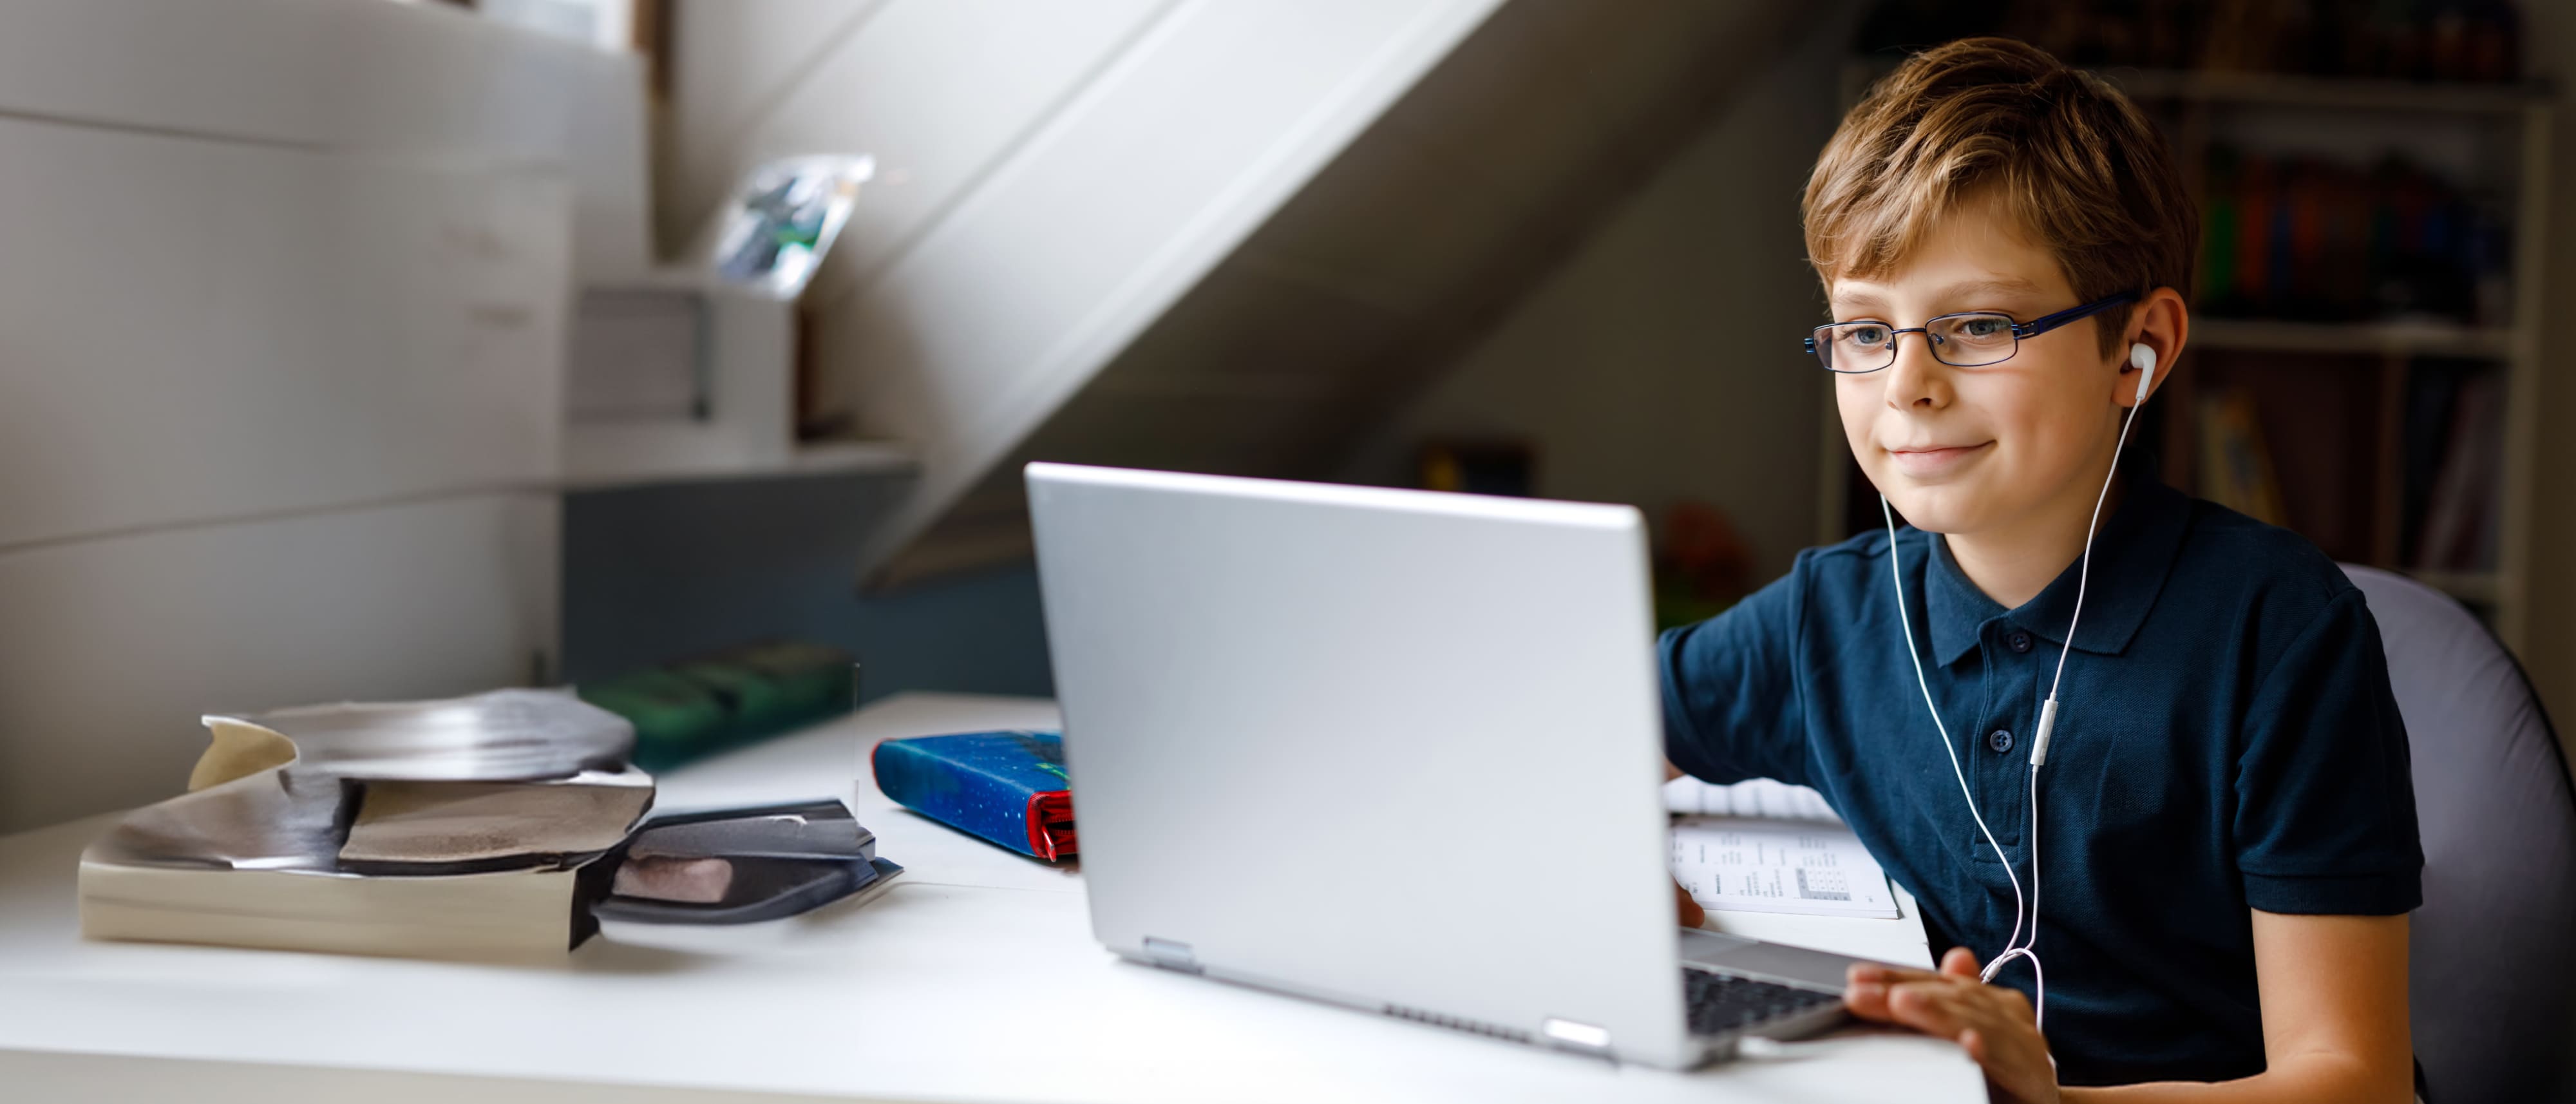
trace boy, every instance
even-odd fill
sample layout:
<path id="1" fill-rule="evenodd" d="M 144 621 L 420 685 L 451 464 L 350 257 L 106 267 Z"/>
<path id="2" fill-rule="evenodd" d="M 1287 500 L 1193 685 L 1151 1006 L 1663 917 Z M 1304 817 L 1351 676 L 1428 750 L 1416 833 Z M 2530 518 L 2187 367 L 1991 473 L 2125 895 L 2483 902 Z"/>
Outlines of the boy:
<path id="1" fill-rule="evenodd" d="M 1938 972 L 1856 967 L 1846 1000 L 1853 1013 L 1957 1040 L 2003 1097 L 2200 1101 L 2406 1101 L 2412 1088 L 2405 914 L 2420 902 L 2420 862 L 2406 744 L 2372 617 L 2335 565 L 2304 540 L 2162 487 L 2143 463 L 2112 479 L 2128 409 L 2145 400 L 2184 347 L 2197 217 L 2153 127 L 2116 91 L 2019 42 L 1958 41 L 1909 60 L 1857 105 L 1819 159 L 1803 200 L 1808 247 L 1835 319 L 1814 336 L 1852 449 L 1871 480 L 1912 527 L 1801 553 L 1791 573 L 1721 616 L 1661 640 L 1669 761 L 1712 783 L 1762 776 L 1818 787 L 1919 904 L 1935 947 L 1949 947 Z M 2051 687 L 2059 704 L 2043 767 L 2030 760 Z M 1985 985 L 1978 964 L 2025 946 Z"/>

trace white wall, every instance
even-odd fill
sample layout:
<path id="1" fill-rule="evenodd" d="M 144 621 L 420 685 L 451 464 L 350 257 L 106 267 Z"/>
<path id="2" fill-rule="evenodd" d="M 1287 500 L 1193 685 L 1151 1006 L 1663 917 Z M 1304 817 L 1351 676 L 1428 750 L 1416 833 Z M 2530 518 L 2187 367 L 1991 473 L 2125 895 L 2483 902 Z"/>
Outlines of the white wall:
<path id="1" fill-rule="evenodd" d="M 1804 262 L 1796 203 L 1807 172 L 1838 118 L 1838 71 L 1848 27 L 1828 18 L 1727 105 L 1705 134 L 1477 344 L 1445 379 L 1351 461 L 1346 477 L 1369 482 L 1407 482 L 1415 447 L 1431 437 L 1505 437 L 1531 440 L 1538 449 L 1539 493 L 1547 497 L 1632 502 L 1655 514 L 1678 499 L 1701 498 L 1725 509 L 1755 552 L 1758 577 L 1777 575 L 1817 534 L 1816 458 L 1826 383 L 1797 345 L 1824 309 L 1815 280 Z"/>
<path id="2" fill-rule="evenodd" d="M 772 158 L 807 153 L 870 154 L 879 166 L 809 298 L 826 305 L 872 277 L 1130 40 L 1173 6 L 1173 0 L 1091 0 L 1075 4 L 1031 4 L 1016 0 L 676 0 L 671 105 L 656 202 L 668 246 L 688 246 L 734 182 L 750 168 Z"/>
<path id="3" fill-rule="evenodd" d="M 744 166 L 787 152 L 844 152 L 876 155 L 883 185 L 866 192 L 806 300 L 824 407 L 849 413 L 863 433 L 910 443 L 922 458 L 917 486 L 861 553 L 860 571 L 893 553 L 947 509 L 1482 20 L 1500 0 L 1112 0 L 1076 5 L 930 0 L 761 8 L 694 0 L 677 12 L 682 43 L 711 20 L 730 25 L 705 49 L 683 46 L 661 179 L 693 222 Z M 831 44 L 809 54 L 777 19 L 798 19 Z M 749 78 L 716 66 L 763 52 L 775 62 Z"/>

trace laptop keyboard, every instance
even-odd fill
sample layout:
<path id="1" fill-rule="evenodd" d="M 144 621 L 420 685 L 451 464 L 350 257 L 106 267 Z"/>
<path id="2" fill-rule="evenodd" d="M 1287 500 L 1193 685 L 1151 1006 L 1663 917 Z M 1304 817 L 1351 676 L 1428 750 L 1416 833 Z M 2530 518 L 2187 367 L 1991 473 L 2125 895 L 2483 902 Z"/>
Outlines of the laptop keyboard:
<path id="1" fill-rule="evenodd" d="M 1711 1035 L 1754 1028 L 1768 1021 L 1809 1011 L 1821 1005 L 1840 1003 L 1840 996 L 1691 968 L 1683 968 L 1688 1025 L 1694 1035 Z"/>

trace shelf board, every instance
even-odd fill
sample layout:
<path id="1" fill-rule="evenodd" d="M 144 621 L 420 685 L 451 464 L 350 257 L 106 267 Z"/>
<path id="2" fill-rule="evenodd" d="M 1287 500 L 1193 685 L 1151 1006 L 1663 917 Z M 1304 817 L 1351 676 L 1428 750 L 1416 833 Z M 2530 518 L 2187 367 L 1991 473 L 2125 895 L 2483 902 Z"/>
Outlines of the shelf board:
<path id="1" fill-rule="evenodd" d="M 2249 105 L 2381 110 L 2401 110 L 2510 116 L 2546 102 L 2553 96 L 2550 87 L 2538 83 L 2486 84 L 2411 81 L 2373 78 L 2340 78 L 2247 72 L 2216 72 L 2106 68 L 2093 71 L 2135 98 Z"/>
<path id="2" fill-rule="evenodd" d="M 561 489 L 569 493 L 734 480 L 862 475 L 904 475 L 918 470 L 918 457 L 908 445 L 881 441 L 824 441 L 794 445 L 783 459 L 768 461 L 745 460 L 718 452 L 693 454 L 678 450 L 662 456 L 638 456 L 631 453 L 612 457 L 593 457 L 565 473 Z"/>
<path id="3" fill-rule="evenodd" d="M 2501 328 L 2470 327 L 2438 323 L 2323 323 L 2200 317 L 2192 321 L 2187 345 L 2207 348 L 2254 351 L 2486 357 L 2503 358 L 2510 352 L 2511 331 Z"/>

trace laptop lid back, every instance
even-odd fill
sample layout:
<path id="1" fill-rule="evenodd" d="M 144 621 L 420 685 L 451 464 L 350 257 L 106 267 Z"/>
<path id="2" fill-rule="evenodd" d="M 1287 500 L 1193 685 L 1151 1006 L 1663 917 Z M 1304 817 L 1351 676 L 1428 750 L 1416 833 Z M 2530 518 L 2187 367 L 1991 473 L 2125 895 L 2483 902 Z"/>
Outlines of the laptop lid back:
<path id="1" fill-rule="evenodd" d="M 1026 469 L 1047 623 L 1095 936 L 1121 954 L 1417 1018 L 1664 1065 L 1688 1064 L 1660 787 L 1662 756 L 1644 525 L 1634 508 L 1035 464 Z"/>

